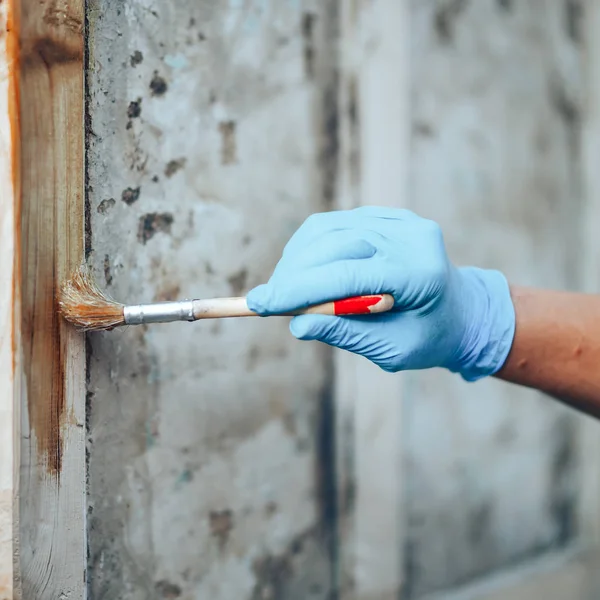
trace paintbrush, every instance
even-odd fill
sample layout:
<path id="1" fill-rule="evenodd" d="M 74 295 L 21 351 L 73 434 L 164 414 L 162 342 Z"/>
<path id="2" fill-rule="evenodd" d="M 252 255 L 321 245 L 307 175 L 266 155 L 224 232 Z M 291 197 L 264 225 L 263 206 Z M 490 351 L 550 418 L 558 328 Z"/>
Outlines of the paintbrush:
<path id="1" fill-rule="evenodd" d="M 220 318 L 259 316 L 249 309 L 245 297 L 177 301 L 135 305 L 124 305 L 112 299 L 98 288 L 88 268 L 82 265 L 61 288 L 58 301 L 60 311 L 67 321 L 84 331 L 109 330 L 120 326 Z M 318 314 L 340 316 L 375 314 L 389 311 L 394 305 L 393 296 L 386 294 L 378 294 L 338 300 L 312 306 L 289 313 L 285 313 L 279 316 L 292 316 L 304 314 Z"/>

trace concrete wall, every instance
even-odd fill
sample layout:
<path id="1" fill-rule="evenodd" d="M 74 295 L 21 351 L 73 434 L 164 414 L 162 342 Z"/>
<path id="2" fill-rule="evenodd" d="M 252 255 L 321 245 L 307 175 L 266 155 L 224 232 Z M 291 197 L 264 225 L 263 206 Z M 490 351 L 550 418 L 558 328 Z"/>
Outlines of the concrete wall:
<path id="1" fill-rule="evenodd" d="M 88 256 L 100 284 L 118 299 L 131 302 L 239 294 L 267 278 L 286 240 L 309 213 L 335 207 L 340 122 L 354 129 L 346 175 L 358 189 L 361 117 L 360 80 L 340 90 L 337 56 L 339 6 L 355 20 L 370 2 L 343 0 L 231 0 L 184 2 L 88 0 L 87 132 Z M 167 598 L 326 599 L 334 594 L 336 505 L 331 356 L 325 348 L 293 342 L 284 321 L 269 319 L 132 328 L 88 337 L 89 592 L 92 600 Z M 496 0 L 413 0 L 411 4 L 412 72 L 412 143 L 410 208 L 442 223 L 451 255 L 457 262 L 502 268 L 514 282 L 575 288 L 585 283 L 579 268 L 583 207 L 579 158 L 582 90 L 581 7 L 576 1 Z M 422 598 L 570 546 L 579 538 L 582 419 L 536 394 L 491 381 L 469 386 L 445 373 L 407 374 L 403 394 L 404 495 L 397 500 L 406 522 L 403 543 L 406 598 Z M 349 110 L 338 115 L 337 99 L 350 94 Z M 367 27 L 365 54 L 378 45 Z M 369 203 L 395 204 L 393 198 L 370 198 Z M 345 452 L 352 464 L 351 437 Z"/>
<path id="2" fill-rule="evenodd" d="M 579 161 L 582 99 L 582 7 L 574 2 L 500 1 L 464 2 L 412 2 L 413 110 L 412 209 L 441 222 L 452 258 L 458 263 L 503 269 L 513 283 L 574 289 L 582 287 L 581 258 L 585 251 L 582 226 L 581 166 Z M 442 372 L 409 376 L 405 418 L 405 447 L 407 498 L 406 562 L 408 597 L 462 583 L 499 568 L 511 566 L 571 542 L 577 534 L 581 458 L 578 447 L 583 420 L 537 394 L 494 381 L 469 385 Z"/>
<path id="3" fill-rule="evenodd" d="M 287 239 L 309 214 L 328 207 L 332 174 L 319 166 L 331 156 L 329 80 L 333 74 L 324 33 L 332 17 L 318 1 L 176 2 L 137 0 L 106 2 L 92 0 L 88 7 L 88 253 L 100 285 L 116 298 L 128 302 L 236 295 L 267 279 Z M 332 588 L 331 515 L 333 505 L 328 406 L 328 354 L 324 349 L 293 342 L 285 320 L 255 320 L 132 328 L 89 337 L 88 432 L 89 474 L 89 591 L 92 599 L 207 598 L 213 599 L 328 598 Z"/>

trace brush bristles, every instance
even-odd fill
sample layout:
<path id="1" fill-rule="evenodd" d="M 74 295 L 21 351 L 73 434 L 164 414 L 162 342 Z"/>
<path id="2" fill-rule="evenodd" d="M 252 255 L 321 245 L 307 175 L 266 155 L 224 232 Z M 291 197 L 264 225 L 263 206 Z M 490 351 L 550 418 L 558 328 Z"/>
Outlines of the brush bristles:
<path id="1" fill-rule="evenodd" d="M 82 331 L 107 330 L 125 324 L 124 313 L 124 306 L 108 297 L 97 287 L 91 274 L 86 266 L 81 266 L 62 287 L 59 297 L 59 305 L 60 311 L 65 319 Z"/>

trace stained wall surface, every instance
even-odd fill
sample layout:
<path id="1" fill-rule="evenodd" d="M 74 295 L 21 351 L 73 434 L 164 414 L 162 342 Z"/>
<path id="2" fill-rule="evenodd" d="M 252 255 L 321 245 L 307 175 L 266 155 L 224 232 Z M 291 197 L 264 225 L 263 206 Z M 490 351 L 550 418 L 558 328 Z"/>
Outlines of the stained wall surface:
<path id="1" fill-rule="evenodd" d="M 583 252 L 580 141 L 582 98 L 582 44 L 583 6 L 576 2 L 490 1 L 480 2 L 412 2 L 412 86 L 413 140 L 411 208 L 441 223 L 451 256 L 457 263 L 502 269 L 514 284 L 577 289 L 583 285 L 581 270 Z M 442 372 L 408 376 L 404 438 L 407 496 L 406 571 L 409 598 L 463 583 L 498 569 L 510 567 L 572 542 L 577 535 L 581 456 L 578 447 L 583 420 L 538 394 L 492 380 L 471 385 Z"/>
<path id="2" fill-rule="evenodd" d="M 102 287 L 118 299 L 131 302 L 241 294 L 267 278 L 286 240 L 309 213 L 335 207 L 339 122 L 350 119 L 355 130 L 354 160 L 360 154 L 361 100 L 358 96 L 348 115 L 338 113 L 338 0 L 225 0 L 217 2 L 160 2 L 156 0 L 90 1 L 88 6 L 87 131 L 88 258 Z M 133 328 L 88 336 L 89 598 L 140 600 L 148 598 L 279 599 L 329 598 L 334 587 L 336 514 L 330 354 L 326 349 L 293 341 L 282 319 L 232 321 Z M 581 5 L 575 1 L 497 0 L 412 0 L 411 5 L 412 82 L 412 152 L 409 208 L 442 223 L 451 257 L 457 262 L 503 269 L 514 283 L 572 288 L 584 285 L 580 262 L 583 205 L 579 159 L 582 93 Z M 582 419 L 535 393 L 490 380 L 470 386 L 445 373 L 406 374 L 403 398 L 404 495 L 397 500 L 406 524 L 403 543 L 406 599 L 446 590 L 573 544 L 578 538 Z M 344 7 L 360 21 L 360 7 L 372 3 L 347 1 Z M 346 176 L 361 181 L 354 166 Z"/>
<path id="3" fill-rule="evenodd" d="M 267 279 L 287 239 L 310 213 L 328 207 L 332 192 L 335 122 L 331 122 L 330 80 L 334 75 L 325 33 L 333 17 L 319 1 L 165 2 L 142 0 L 104 2 L 94 0 L 88 5 L 87 132 L 88 255 L 100 285 L 118 300 L 133 302 L 239 295 Z M 333 506 L 327 385 L 328 355 L 323 349 L 293 341 L 284 319 L 250 319 L 124 329 L 89 337 L 88 393 L 89 529 L 89 590 L 91 599 L 208 598 L 215 600 L 274 598 L 325 599 L 332 589 L 331 514 Z"/>

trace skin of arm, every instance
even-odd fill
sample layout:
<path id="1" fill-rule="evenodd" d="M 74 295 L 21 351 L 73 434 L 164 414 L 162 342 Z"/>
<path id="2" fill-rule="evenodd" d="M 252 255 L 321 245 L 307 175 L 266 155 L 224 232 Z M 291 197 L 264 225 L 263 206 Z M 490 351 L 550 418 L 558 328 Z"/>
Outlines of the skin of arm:
<path id="1" fill-rule="evenodd" d="M 600 296 L 511 286 L 511 294 L 515 308 L 516 320 L 515 338 L 505 364 L 496 375 L 499 379 L 543 391 L 568 405 L 596 418 L 600 418 Z"/>

